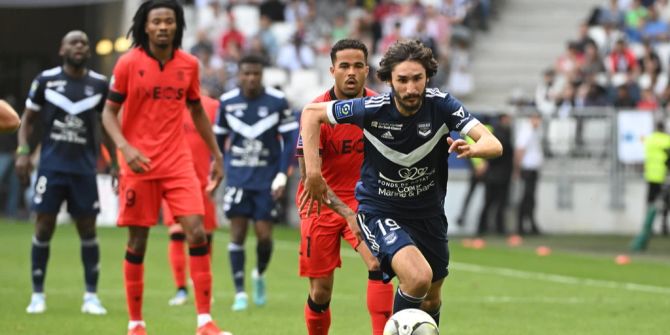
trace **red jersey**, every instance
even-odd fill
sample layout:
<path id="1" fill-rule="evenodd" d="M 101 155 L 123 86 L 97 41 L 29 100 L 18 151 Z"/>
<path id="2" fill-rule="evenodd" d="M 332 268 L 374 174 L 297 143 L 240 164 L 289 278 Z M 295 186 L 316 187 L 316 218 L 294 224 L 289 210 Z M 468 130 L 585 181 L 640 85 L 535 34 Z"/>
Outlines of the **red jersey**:
<path id="1" fill-rule="evenodd" d="M 114 69 L 108 101 L 118 104 L 124 104 L 121 123 L 123 134 L 127 141 L 151 160 L 151 171 L 136 175 L 127 165 L 125 160 L 121 160 L 121 175 L 146 179 L 160 178 L 181 175 L 193 167 L 190 151 L 184 137 L 183 116 L 186 102 L 198 102 L 200 97 L 198 62 L 196 58 L 178 49 L 174 50 L 173 57 L 163 65 L 155 58 L 138 46 L 120 57 Z"/>
<path id="2" fill-rule="evenodd" d="M 358 205 L 354 193 L 355 186 L 360 177 L 360 171 L 363 160 L 363 132 L 358 126 L 350 124 L 340 124 L 334 125 L 322 124 L 320 130 L 319 152 L 322 160 L 321 172 L 327 184 L 342 201 L 355 211 Z M 313 102 L 321 102 L 337 100 L 333 87 L 331 89 L 315 99 Z M 302 182 L 297 187 L 296 202 L 299 207 L 300 196 L 303 192 L 304 186 Z M 302 141 L 300 137 L 297 145 L 296 156 L 303 157 Z M 321 210 L 322 215 L 334 212 L 324 205 Z M 376 96 L 376 92 L 366 88 L 365 96 Z M 302 218 L 306 217 L 306 208 L 299 213 Z"/>
<path id="3" fill-rule="evenodd" d="M 211 161 L 211 153 L 208 146 L 198 132 L 192 120 L 191 114 L 189 109 L 185 109 L 184 120 L 183 124 L 187 142 L 191 151 L 194 166 L 197 177 L 203 187 L 207 185 L 209 177 Z M 201 96 L 201 102 L 206 113 L 211 123 L 213 123 L 216 117 L 216 114 L 219 108 L 219 100 L 214 99 L 207 96 Z"/>

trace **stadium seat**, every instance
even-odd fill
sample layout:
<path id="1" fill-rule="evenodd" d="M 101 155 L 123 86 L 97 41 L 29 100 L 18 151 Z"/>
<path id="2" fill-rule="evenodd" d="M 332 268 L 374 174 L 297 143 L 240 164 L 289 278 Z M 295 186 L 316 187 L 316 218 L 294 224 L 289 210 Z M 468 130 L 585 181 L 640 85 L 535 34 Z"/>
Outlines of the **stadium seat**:
<path id="1" fill-rule="evenodd" d="M 670 43 L 660 43 L 655 45 L 655 50 L 660 59 L 661 63 L 662 72 L 666 72 L 670 70 L 669 62 L 670 60 Z"/>
<path id="2" fill-rule="evenodd" d="M 547 138 L 550 150 L 553 154 L 566 155 L 571 151 L 574 143 L 576 124 L 575 120 L 570 118 L 563 118 L 559 119 L 550 119 L 548 127 Z"/>
<path id="3" fill-rule="evenodd" d="M 232 7 L 232 12 L 235 18 L 236 26 L 246 37 L 253 36 L 258 32 L 260 24 L 259 23 L 259 10 L 258 6 L 244 5 L 239 4 Z"/>
<path id="4" fill-rule="evenodd" d="M 266 86 L 276 87 L 278 86 L 282 88 L 286 87 L 289 81 L 289 77 L 287 72 L 283 69 L 275 67 L 265 67 L 263 73 L 263 85 Z"/>
<path id="5" fill-rule="evenodd" d="M 271 28 L 270 28 L 272 32 L 277 40 L 277 45 L 283 45 L 289 42 L 292 36 L 295 31 L 295 26 L 290 23 L 281 22 L 277 22 L 272 24 Z"/>

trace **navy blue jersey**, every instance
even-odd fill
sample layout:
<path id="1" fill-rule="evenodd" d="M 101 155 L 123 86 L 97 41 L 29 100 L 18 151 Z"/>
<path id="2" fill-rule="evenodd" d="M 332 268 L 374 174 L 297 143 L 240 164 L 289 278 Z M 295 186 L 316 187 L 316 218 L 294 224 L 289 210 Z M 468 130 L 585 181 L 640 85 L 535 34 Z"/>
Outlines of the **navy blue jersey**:
<path id="1" fill-rule="evenodd" d="M 448 94 L 435 89 L 427 89 L 421 109 L 411 116 L 405 117 L 398 112 L 390 92 L 379 96 L 333 102 L 328 109 L 328 117 L 331 123 L 354 123 L 363 129 L 364 137 L 364 159 L 361 171 L 361 179 L 356 186 L 356 197 L 359 202 L 359 210 L 377 213 L 386 213 L 405 218 L 424 218 L 443 215 L 448 171 L 447 161 L 448 149 L 446 138 L 451 130 L 465 134 L 479 122 L 464 109 L 460 102 Z"/>
<path id="2" fill-rule="evenodd" d="M 263 94 L 252 99 L 244 98 L 239 88 L 230 91 L 222 95 L 219 110 L 214 128 L 216 134 L 228 136 L 228 140 L 224 149 L 224 163 L 226 174 L 226 186 L 254 190 L 267 190 L 278 172 L 286 172 L 294 152 L 295 142 L 299 125 L 294 112 L 290 109 L 283 93 L 273 88 L 266 87 Z"/>
<path id="3" fill-rule="evenodd" d="M 81 78 L 71 78 L 63 70 L 61 66 L 52 69 L 46 70 L 37 76 L 32 83 L 26 103 L 26 107 L 38 113 L 44 130 L 41 142 L 40 169 L 78 174 L 95 174 L 99 139 L 99 114 L 103 108 L 108 90 L 107 80 L 105 76 L 90 70 Z"/>

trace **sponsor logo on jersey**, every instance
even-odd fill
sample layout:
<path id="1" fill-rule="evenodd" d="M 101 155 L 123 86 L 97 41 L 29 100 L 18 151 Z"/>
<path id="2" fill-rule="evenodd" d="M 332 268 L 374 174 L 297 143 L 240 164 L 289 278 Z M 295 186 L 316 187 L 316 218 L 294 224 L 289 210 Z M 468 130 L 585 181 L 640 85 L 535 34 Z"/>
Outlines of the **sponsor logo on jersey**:
<path id="1" fill-rule="evenodd" d="M 269 115 L 269 110 L 267 106 L 260 106 L 258 109 L 258 116 L 264 118 L 262 117 L 267 117 L 265 116 Z"/>
<path id="2" fill-rule="evenodd" d="M 88 86 L 85 86 L 84 92 L 86 96 L 90 96 L 94 94 L 94 88 L 92 86 L 86 85 Z"/>
<path id="3" fill-rule="evenodd" d="M 417 124 L 417 132 L 419 136 L 424 137 L 424 138 L 429 136 L 432 133 L 431 124 L 430 122 L 422 122 Z"/>
<path id="4" fill-rule="evenodd" d="M 465 113 L 463 107 L 460 107 L 458 110 L 453 113 L 452 114 L 452 115 L 457 116 L 461 118 L 463 118 L 465 117 Z"/>
<path id="5" fill-rule="evenodd" d="M 393 140 L 394 138 L 390 131 L 387 131 L 381 135 L 381 138 L 389 140 Z"/>
<path id="6" fill-rule="evenodd" d="M 370 126 L 374 128 L 389 130 L 394 131 L 398 131 L 402 130 L 403 124 L 391 123 L 384 122 L 380 121 L 371 121 Z"/>
<path id="7" fill-rule="evenodd" d="M 351 101 L 341 101 L 343 102 L 339 102 L 335 103 L 334 108 L 334 115 L 337 120 L 340 120 L 354 116 L 353 115 L 353 102 Z"/>

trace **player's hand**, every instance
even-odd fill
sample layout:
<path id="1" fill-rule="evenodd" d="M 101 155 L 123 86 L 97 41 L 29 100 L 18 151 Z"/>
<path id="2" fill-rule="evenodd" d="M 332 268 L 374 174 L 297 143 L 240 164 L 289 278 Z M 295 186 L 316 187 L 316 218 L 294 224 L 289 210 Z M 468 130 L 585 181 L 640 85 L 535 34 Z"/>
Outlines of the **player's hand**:
<path id="1" fill-rule="evenodd" d="M 33 168 L 31 163 L 30 156 L 26 154 L 17 155 L 15 165 L 16 172 L 18 177 L 20 181 L 23 185 L 28 185 L 30 182 L 30 174 Z"/>
<path id="2" fill-rule="evenodd" d="M 126 145 L 119 147 L 123 155 L 123 156 L 131 170 L 136 173 L 142 173 L 147 172 L 151 170 L 151 160 L 145 156 L 138 150 L 130 144 L 126 144 Z"/>
<path id="3" fill-rule="evenodd" d="M 360 228 L 358 224 L 356 215 L 350 215 L 346 217 L 345 218 L 349 228 L 356 237 L 358 241 L 362 241 L 362 234 Z"/>
<path id="4" fill-rule="evenodd" d="M 223 160 L 220 155 L 215 157 L 214 161 L 211 164 L 211 169 L 209 181 L 206 190 L 207 194 L 212 198 L 214 198 L 214 194 L 224 177 Z"/>
<path id="5" fill-rule="evenodd" d="M 454 152 L 458 153 L 457 158 L 461 158 L 472 157 L 473 155 L 471 147 L 465 140 L 461 139 L 454 140 L 450 137 L 447 137 L 447 142 L 449 146 L 448 152 L 450 153 Z"/>
<path id="6" fill-rule="evenodd" d="M 287 182 L 287 176 L 284 172 L 279 172 L 273 180 L 271 185 L 271 189 L 272 197 L 275 201 L 279 199 L 284 193 Z"/>
<path id="7" fill-rule="evenodd" d="M 321 207 L 322 204 L 330 204 L 330 199 L 328 199 L 326 182 L 320 173 L 313 176 L 307 175 L 304 182 L 304 189 L 300 199 L 300 211 L 307 205 L 307 216 L 309 216 L 314 205 L 316 206 L 317 215 L 320 215 Z"/>

